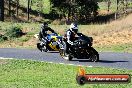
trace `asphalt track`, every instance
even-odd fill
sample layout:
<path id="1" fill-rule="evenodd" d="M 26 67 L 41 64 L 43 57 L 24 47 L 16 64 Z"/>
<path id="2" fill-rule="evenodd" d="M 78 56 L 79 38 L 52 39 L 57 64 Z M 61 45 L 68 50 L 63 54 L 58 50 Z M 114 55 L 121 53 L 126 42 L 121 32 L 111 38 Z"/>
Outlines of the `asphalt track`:
<path id="1" fill-rule="evenodd" d="M 132 71 L 132 53 L 120 53 L 106 52 L 102 52 L 98 53 L 100 54 L 100 61 L 98 62 L 91 62 L 87 60 L 80 60 L 75 58 L 71 61 L 67 61 L 61 58 L 62 57 L 58 54 L 60 53 L 54 52 L 47 52 L 49 53 L 42 52 L 38 51 L 40 50 L 34 49 L 24 49 L 8 48 L 0 48 L 0 57 L 5 58 L 10 58 L 25 59 L 36 60 L 40 61 L 44 61 L 52 63 L 68 64 L 73 65 L 80 65 L 98 67 L 98 66 L 101 67 L 109 67 L 113 68 L 126 69 L 131 69 Z"/>

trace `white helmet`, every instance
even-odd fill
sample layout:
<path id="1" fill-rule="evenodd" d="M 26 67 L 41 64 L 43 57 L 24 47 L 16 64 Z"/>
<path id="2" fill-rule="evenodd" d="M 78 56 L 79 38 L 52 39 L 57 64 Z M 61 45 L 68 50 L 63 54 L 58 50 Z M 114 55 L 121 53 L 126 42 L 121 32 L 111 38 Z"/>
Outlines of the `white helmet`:
<path id="1" fill-rule="evenodd" d="M 76 33 L 78 32 L 78 25 L 74 23 L 73 22 L 70 26 L 70 30 Z"/>

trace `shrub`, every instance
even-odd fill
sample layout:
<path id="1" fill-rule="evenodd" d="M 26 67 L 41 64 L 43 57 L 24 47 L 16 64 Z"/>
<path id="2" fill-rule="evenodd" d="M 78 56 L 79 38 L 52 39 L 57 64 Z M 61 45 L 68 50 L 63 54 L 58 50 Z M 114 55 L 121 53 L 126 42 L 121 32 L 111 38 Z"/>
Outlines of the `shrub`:
<path id="1" fill-rule="evenodd" d="M 4 41 L 8 39 L 5 35 L 0 34 L 0 42 Z"/>
<path id="2" fill-rule="evenodd" d="M 21 29 L 22 28 L 18 26 L 14 26 L 9 29 L 7 30 L 8 31 L 4 34 L 10 38 L 16 38 L 20 37 L 24 34 Z"/>
<path id="3" fill-rule="evenodd" d="M 29 40 L 30 38 L 31 37 L 24 36 L 20 38 L 19 41 L 21 42 L 25 42 Z"/>

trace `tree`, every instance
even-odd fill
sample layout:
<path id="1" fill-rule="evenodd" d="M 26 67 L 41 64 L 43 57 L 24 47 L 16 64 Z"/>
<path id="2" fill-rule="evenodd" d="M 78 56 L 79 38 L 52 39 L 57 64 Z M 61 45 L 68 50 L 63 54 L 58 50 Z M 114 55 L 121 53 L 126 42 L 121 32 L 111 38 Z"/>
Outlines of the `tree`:
<path id="1" fill-rule="evenodd" d="M 39 12 L 39 16 L 41 16 L 41 12 L 43 11 L 43 2 L 44 1 L 40 0 L 36 2 L 37 10 Z"/>
<path id="2" fill-rule="evenodd" d="M 62 14 L 67 15 L 68 19 L 70 16 L 73 20 L 73 18 L 75 15 L 76 13 L 77 17 L 78 18 L 80 18 L 77 20 L 83 19 L 84 20 L 88 20 L 89 17 L 91 17 L 91 15 L 96 16 L 97 15 L 97 11 L 99 7 L 98 8 L 98 4 L 97 1 L 93 0 L 50 0 L 52 4 L 52 8 L 55 8 L 61 12 Z"/>
<path id="3" fill-rule="evenodd" d="M 71 14 L 72 4 L 72 0 L 50 0 L 52 4 L 52 8 L 56 9 L 63 14 L 68 14 L 68 18 Z"/>
<path id="4" fill-rule="evenodd" d="M 94 17 L 98 14 L 97 11 L 99 7 L 97 2 L 94 0 L 76 0 L 77 3 L 80 8 L 79 10 L 79 14 L 81 19 L 89 20 L 89 18 L 93 16 Z"/>
<path id="5" fill-rule="evenodd" d="M 18 13 L 19 5 L 19 0 L 17 0 L 17 4 L 16 7 L 17 5 L 16 10 L 16 14 L 18 17 Z"/>
<path id="6" fill-rule="evenodd" d="M 109 13 L 111 2 L 110 0 L 107 1 L 108 6 L 108 10 L 107 10 Z"/>
<path id="7" fill-rule="evenodd" d="M 0 21 L 4 21 L 4 0 L 0 0 Z"/>
<path id="8" fill-rule="evenodd" d="M 11 1 L 13 0 L 8 0 L 8 9 L 9 13 L 8 11 L 9 16 L 11 16 Z"/>
<path id="9" fill-rule="evenodd" d="M 28 4 L 27 11 L 27 19 L 29 20 L 30 8 L 30 0 L 28 0 Z"/>

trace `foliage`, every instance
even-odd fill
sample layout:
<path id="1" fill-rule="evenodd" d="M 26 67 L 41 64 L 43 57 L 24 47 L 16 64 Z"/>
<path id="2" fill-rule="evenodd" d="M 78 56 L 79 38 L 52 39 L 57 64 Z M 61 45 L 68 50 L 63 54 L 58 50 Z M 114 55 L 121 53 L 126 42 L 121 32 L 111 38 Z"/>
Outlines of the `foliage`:
<path id="1" fill-rule="evenodd" d="M 43 0 L 39 0 L 37 1 L 33 0 L 32 4 L 36 4 L 34 5 L 37 6 L 36 8 L 38 12 L 43 12 L 44 7 L 43 4 Z M 39 14 L 40 16 L 40 13 Z"/>
<path id="2" fill-rule="evenodd" d="M 4 34 L 10 38 L 16 38 L 20 37 L 24 34 L 21 29 L 21 27 L 17 26 L 11 26 L 10 29 L 7 29 L 7 32 Z"/>
<path id="3" fill-rule="evenodd" d="M 52 4 L 52 8 L 57 8 L 57 10 L 59 10 L 63 15 L 67 15 L 68 19 L 70 19 L 70 17 L 75 20 L 83 19 L 87 20 L 89 18 L 87 17 L 96 16 L 97 15 L 97 11 L 99 7 L 98 8 L 98 3 L 96 1 L 92 0 L 72 0 L 74 1 L 70 0 L 50 0 Z"/>
<path id="4" fill-rule="evenodd" d="M 20 42 L 25 42 L 29 40 L 31 38 L 27 36 L 24 36 L 18 39 Z"/>
<path id="5" fill-rule="evenodd" d="M 39 12 L 38 14 L 40 14 L 40 11 L 42 13 L 49 14 L 50 12 L 50 4 L 49 0 L 30 0 L 31 2 L 30 1 L 30 6 L 32 10 L 35 10 Z M 29 0 L 20 0 L 20 5 L 21 5 L 27 8 L 27 1 Z"/>
<path id="6" fill-rule="evenodd" d="M 0 42 L 4 41 L 8 39 L 5 35 L 0 34 Z"/>

